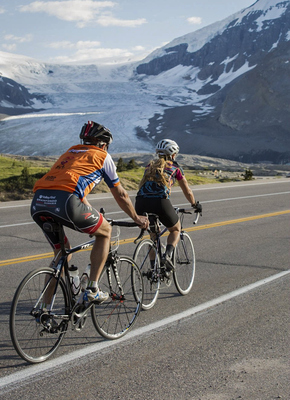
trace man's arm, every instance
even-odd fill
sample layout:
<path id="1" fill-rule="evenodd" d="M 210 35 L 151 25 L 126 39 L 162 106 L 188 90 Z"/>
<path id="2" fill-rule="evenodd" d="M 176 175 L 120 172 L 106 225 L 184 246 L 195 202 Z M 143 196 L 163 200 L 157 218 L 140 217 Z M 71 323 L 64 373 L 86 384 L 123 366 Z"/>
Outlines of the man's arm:
<path id="1" fill-rule="evenodd" d="M 137 215 L 137 214 L 129 196 L 127 192 L 120 183 L 117 187 L 110 188 L 112 194 L 120 208 L 131 218 L 143 229 L 147 229 L 149 225 L 149 222 L 147 217 Z"/>

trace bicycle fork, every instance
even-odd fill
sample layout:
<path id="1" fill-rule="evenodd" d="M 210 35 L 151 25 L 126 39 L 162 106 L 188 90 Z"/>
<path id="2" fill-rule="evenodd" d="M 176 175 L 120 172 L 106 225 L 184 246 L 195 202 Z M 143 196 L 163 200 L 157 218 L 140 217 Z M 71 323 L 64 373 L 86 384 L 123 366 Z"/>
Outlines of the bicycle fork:
<path id="1" fill-rule="evenodd" d="M 178 261 L 178 264 L 190 264 L 190 259 L 189 257 L 188 250 L 185 245 L 184 240 L 183 232 L 181 230 L 180 237 L 180 247 L 179 251 L 177 246 L 175 250 L 176 252 L 176 257 Z"/>
<path id="2" fill-rule="evenodd" d="M 61 318 L 61 322 L 58 324 L 55 319 L 56 315 L 52 311 L 54 306 L 57 290 L 61 276 L 61 272 L 63 268 L 64 258 L 61 258 L 58 263 L 57 267 L 54 268 L 54 272 L 51 274 L 47 274 L 49 275 L 48 280 L 46 277 L 45 285 L 42 291 L 33 308 L 30 312 L 30 315 L 34 317 L 37 323 L 44 328 L 39 332 L 40 337 L 45 333 L 56 333 L 62 329 L 65 322 L 69 320 L 69 315 L 57 315 L 57 318 Z M 44 303 L 43 300 L 45 296 L 49 290 L 49 285 L 54 285 L 54 287 L 49 308 L 43 307 Z M 53 283 L 53 279 L 57 280 Z"/>

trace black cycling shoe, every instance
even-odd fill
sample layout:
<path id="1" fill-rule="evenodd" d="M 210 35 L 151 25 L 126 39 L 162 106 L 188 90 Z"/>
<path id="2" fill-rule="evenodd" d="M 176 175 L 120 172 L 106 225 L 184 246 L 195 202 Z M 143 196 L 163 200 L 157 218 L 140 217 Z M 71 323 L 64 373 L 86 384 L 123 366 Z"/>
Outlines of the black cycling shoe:
<path id="1" fill-rule="evenodd" d="M 171 259 L 168 255 L 164 254 L 161 260 L 161 266 L 165 268 L 164 275 L 166 278 L 170 278 L 172 273 L 173 272 L 175 268 L 173 263 Z"/>

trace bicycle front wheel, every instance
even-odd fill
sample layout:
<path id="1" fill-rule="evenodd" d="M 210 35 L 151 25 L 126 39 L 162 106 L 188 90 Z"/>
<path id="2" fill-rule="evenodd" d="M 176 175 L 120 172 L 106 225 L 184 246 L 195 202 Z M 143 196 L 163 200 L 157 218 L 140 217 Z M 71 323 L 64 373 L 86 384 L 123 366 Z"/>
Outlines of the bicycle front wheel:
<path id="1" fill-rule="evenodd" d="M 93 323 L 97 331 L 104 337 L 108 339 L 117 339 L 125 335 L 132 327 L 136 321 L 141 309 L 143 297 L 143 283 L 140 271 L 134 260 L 126 256 L 121 256 L 116 258 L 114 267 L 106 264 L 99 280 L 99 286 L 101 290 L 109 293 L 109 299 L 101 304 L 93 306 L 91 310 Z"/>
<path id="2" fill-rule="evenodd" d="M 29 273 L 20 284 L 14 296 L 11 307 L 10 316 L 10 334 L 13 345 L 19 356 L 29 363 L 39 363 L 48 359 L 56 350 L 60 344 L 67 329 L 68 321 L 63 320 L 67 307 L 68 302 L 66 289 L 64 281 L 60 279 L 55 298 L 53 309 L 51 313 L 41 310 L 41 306 L 45 292 L 51 284 L 55 286 L 56 281 L 53 268 L 40 268 Z"/>
<path id="3" fill-rule="evenodd" d="M 159 259 L 157 249 L 153 241 L 147 239 L 143 239 L 137 246 L 134 253 L 133 257 L 140 269 L 143 278 L 144 292 L 143 296 L 142 309 L 147 310 L 152 308 L 155 304 L 157 300 L 160 288 L 160 280 L 158 274 L 160 272 Z M 155 260 L 155 264 L 156 268 L 152 267 L 151 260 Z"/>
<path id="4" fill-rule="evenodd" d="M 178 291 L 181 295 L 185 295 L 189 293 L 193 285 L 195 274 L 195 254 L 193 244 L 191 239 L 189 235 L 185 232 L 181 232 L 179 241 L 174 251 L 174 261 L 175 269 L 173 275 L 175 284 Z"/>

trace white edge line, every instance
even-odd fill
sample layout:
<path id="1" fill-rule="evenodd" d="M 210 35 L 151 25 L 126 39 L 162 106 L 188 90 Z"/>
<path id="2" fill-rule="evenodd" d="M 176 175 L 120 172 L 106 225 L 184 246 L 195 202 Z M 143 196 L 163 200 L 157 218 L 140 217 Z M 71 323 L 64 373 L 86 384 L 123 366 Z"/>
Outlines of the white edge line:
<path id="1" fill-rule="evenodd" d="M 290 194 L 289 190 L 288 192 L 271 193 L 267 194 L 257 195 L 245 196 L 233 198 L 215 199 L 214 200 L 202 201 L 202 204 L 212 203 L 229 201 L 245 199 L 252 198 L 266 197 L 270 196 L 281 195 Z M 5 228 L 19 226 L 32 224 L 36 223 L 33 221 L 31 222 L 21 223 L 6 225 L 0 225 L 0 228 Z M 105 214 L 107 215 L 125 214 L 126 213 L 122 211 L 113 211 L 115 212 L 109 212 Z M 188 205 L 188 203 L 183 203 L 179 204 L 174 204 L 174 205 L 179 207 Z M 120 219 L 125 221 L 127 220 L 131 220 L 131 218 L 127 217 Z"/>
<path id="2" fill-rule="evenodd" d="M 194 307 L 170 317 L 165 318 L 161 320 L 129 332 L 126 336 L 115 341 L 106 341 L 89 346 L 73 352 L 69 354 L 61 356 L 53 360 L 47 361 L 42 364 L 37 364 L 29 367 L 21 371 L 11 374 L 0 379 L 0 389 L 5 386 L 14 384 L 18 382 L 27 380 L 33 376 L 42 373 L 60 366 L 60 365 L 68 363 L 80 358 L 85 357 L 90 354 L 113 346 L 117 344 L 145 334 L 159 328 L 164 327 L 182 319 L 190 317 L 200 312 L 232 299 L 238 296 L 290 274 L 290 270 L 287 270 L 256 282 L 209 301 L 200 305 Z"/>
<path id="3" fill-rule="evenodd" d="M 205 185 L 200 185 L 200 187 L 194 187 L 194 192 L 199 191 L 203 191 L 220 189 L 224 189 L 236 187 L 252 186 L 269 184 L 288 183 L 289 183 L 289 181 L 283 180 L 284 181 L 266 182 L 259 182 L 251 183 L 245 184 L 247 183 L 242 183 L 239 185 L 222 186 L 222 184 L 218 186 L 210 187 L 201 187 Z M 29 203 L 25 204 L 14 205 L 8 206 L 2 206 L 0 202 L 0 209 L 11 208 L 26 207 L 31 205 L 32 198 L 31 200 L 30 198 Z M 101 197 L 98 196 L 94 197 L 90 197 L 94 195 L 90 195 L 89 200 L 98 200 L 113 199 L 113 196 L 109 196 Z M 181 192 L 181 189 L 177 188 L 174 189 L 176 190 L 172 190 L 171 193 L 174 193 Z M 130 196 L 130 197 L 134 197 L 135 193 L 131 194 L 133 193 L 128 192 Z M 191 188 L 196 185 L 190 185 Z"/>

